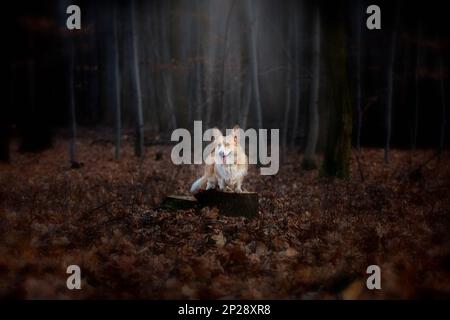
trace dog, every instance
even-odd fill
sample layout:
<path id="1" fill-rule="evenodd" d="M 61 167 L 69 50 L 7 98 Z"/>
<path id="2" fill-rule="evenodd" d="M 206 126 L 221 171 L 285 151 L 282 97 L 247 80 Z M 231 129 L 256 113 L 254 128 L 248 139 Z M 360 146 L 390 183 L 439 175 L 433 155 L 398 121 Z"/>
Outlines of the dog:
<path id="1" fill-rule="evenodd" d="M 235 125 L 230 135 L 224 136 L 220 130 L 215 128 L 213 145 L 213 149 L 206 160 L 204 175 L 193 183 L 190 190 L 191 193 L 195 194 L 203 190 L 215 189 L 217 185 L 220 191 L 230 191 L 238 193 L 243 192 L 242 185 L 244 178 L 247 174 L 248 170 L 248 158 L 244 150 L 238 140 L 240 127 Z"/>

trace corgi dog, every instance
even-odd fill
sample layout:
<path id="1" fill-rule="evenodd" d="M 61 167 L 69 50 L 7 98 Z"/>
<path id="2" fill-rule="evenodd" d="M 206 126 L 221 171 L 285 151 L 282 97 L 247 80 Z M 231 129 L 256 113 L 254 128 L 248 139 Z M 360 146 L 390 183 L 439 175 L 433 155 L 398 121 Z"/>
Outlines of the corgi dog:
<path id="1" fill-rule="evenodd" d="M 219 129 L 215 129 L 215 138 L 213 142 L 213 148 L 206 161 L 204 175 L 193 183 L 190 192 L 194 194 L 202 190 L 214 189 L 217 185 L 220 191 L 225 191 L 229 190 L 237 193 L 241 193 L 243 180 L 247 174 L 248 168 L 248 159 L 243 148 L 238 141 L 239 126 L 235 126 L 230 135 L 224 136 Z"/>

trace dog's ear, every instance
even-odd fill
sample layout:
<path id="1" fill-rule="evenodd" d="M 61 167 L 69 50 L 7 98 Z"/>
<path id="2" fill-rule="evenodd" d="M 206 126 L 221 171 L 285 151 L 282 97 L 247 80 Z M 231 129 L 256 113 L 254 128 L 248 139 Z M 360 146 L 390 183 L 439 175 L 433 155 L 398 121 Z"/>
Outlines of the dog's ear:
<path id="1" fill-rule="evenodd" d="M 238 124 L 236 124 L 233 128 L 232 133 L 234 140 L 234 141 L 237 145 L 238 139 L 239 130 L 240 128 Z"/>
<path id="2" fill-rule="evenodd" d="M 224 135 L 222 133 L 217 127 L 213 127 L 215 128 L 212 128 L 212 137 L 215 139 L 212 141 L 217 141 L 218 138 Z"/>

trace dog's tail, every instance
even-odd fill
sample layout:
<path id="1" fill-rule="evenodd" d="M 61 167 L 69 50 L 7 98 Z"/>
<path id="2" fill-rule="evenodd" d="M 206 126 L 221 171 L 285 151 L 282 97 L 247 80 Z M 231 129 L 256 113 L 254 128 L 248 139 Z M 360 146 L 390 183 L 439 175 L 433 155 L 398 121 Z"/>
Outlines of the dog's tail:
<path id="1" fill-rule="evenodd" d="M 204 189 L 206 184 L 207 180 L 206 176 L 202 176 L 202 177 L 196 180 L 192 185 L 190 189 L 190 192 L 194 194 L 198 193 L 201 189 Z"/>

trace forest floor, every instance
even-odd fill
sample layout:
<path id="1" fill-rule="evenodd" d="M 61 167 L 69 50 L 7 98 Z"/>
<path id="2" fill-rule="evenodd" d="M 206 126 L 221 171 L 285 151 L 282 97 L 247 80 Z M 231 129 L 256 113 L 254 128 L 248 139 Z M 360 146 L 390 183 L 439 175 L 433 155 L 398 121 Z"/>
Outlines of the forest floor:
<path id="1" fill-rule="evenodd" d="M 305 172 L 301 168 L 301 154 L 291 153 L 276 176 L 260 176 L 258 168 L 252 167 L 244 185 L 247 190 L 258 192 L 260 197 L 260 214 L 252 219 L 219 216 L 216 209 L 189 210 L 173 212 L 157 209 L 164 196 L 175 193 L 186 194 L 190 185 L 201 173 L 201 166 L 174 166 L 170 160 L 171 146 L 148 146 L 143 161 L 134 157 L 131 141 L 125 139 L 121 161 L 114 161 L 114 145 L 86 133 L 77 141 L 77 157 L 84 165 L 79 169 L 70 169 L 67 161 L 68 140 L 58 139 L 53 148 L 38 154 L 21 154 L 13 151 L 11 164 L 0 164 L 0 297 L 35 298 L 256 298 L 346 299 L 450 297 L 450 154 L 444 153 L 439 160 L 431 150 L 406 151 L 392 150 L 390 165 L 384 163 L 382 149 L 362 149 L 359 166 L 354 157 L 351 164 L 352 178 L 348 180 L 325 180 L 317 178 L 318 170 Z M 81 266 L 82 289 L 70 291 L 66 287 L 66 267 L 73 264 Z M 381 267 L 381 290 L 367 290 L 366 285 L 366 268 L 373 263 Z M 421 170 L 412 170 L 424 164 Z"/>

